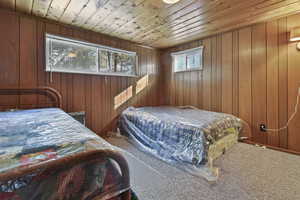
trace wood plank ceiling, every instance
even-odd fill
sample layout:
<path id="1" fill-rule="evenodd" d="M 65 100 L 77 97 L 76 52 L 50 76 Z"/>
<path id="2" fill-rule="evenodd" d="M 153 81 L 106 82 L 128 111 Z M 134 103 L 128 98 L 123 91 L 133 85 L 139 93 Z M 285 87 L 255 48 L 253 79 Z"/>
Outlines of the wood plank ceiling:
<path id="1" fill-rule="evenodd" d="M 182 0 L 177 3 L 172 5 L 163 3 L 162 0 L 0 0 L 0 6 L 3 7 L 41 17 L 103 33 L 120 38 L 155 47 L 162 48 L 173 46 L 182 43 L 240 27 L 296 13 L 300 10 L 300 0 L 195 0 Z"/>

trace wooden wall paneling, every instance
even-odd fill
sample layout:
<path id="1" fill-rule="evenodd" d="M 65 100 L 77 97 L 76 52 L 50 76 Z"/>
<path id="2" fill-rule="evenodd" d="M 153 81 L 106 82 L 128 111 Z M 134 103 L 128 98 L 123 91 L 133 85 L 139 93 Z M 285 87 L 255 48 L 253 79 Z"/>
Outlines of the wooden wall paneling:
<path id="1" fill-rule="evenodd" d="M 72 112 L 84 111 L 85 107 L 85 76 L 80 74 L 74 74 L 72 80 L 72 92 Z"/>
<path id="2" fill-rule="evenodd" d="M 266 58 L 267 54 L 266 47 L 266 24 L 255 25 L 252 29 L 252 132 L 254 140 L 255 141 L 263 144 L 267 142 L 267 133 L 261 132 L 259 128 L 260 124 L 267 124 L 267 94 L 266 96 L 267 90 L 267 71 Z"/>
<path id="3" fill-rule="evenodd" d="M 178 91 L 178 106 L 183 106 L 184 104 L 184 89 L 185 91 L 184 84 L 184 72 L 179 72 L 178 75 L 179 78 L 177 84 L 178 82 L 178 86 L 176 88 Z"/>
<path id="4" fill-rule="evenodd" d="M 150 105 L 153 106 L 156 104 L 156 102 L 155 104 L 156 99 L 154 95 L 151 94 L 153 94 L 154 84 L 155 76 L 154 71 L 154 67 L 152 62 L 153 58 L 153 53 L 152 49 L 148 49 L 150 50 L 148 60 L 148 67 L 150 75 L 150 97 L 151 101 Z"/>
<path id="5" fill-rule="evenodd" d="M 157 98 L 154 94 L 153 92 L 155 89 L 155 81 L 157 77 L 157 75 L 155 73 L 155 63 L 151 61 L 155 60 L 154 56 L 155 52 L 151 49 L 150 54 L 149 61 L 151 77 L 151 85 L 150 89 L 151 103 L 152 101 L 151 106 L 153 106 L 157 105 Z"/>
<path id="6" fill-rule="evenodd" d="M 198 79 L 197 81 L 199 84 L 197 92 L 198 92 L 197 103 L 199 105 L 196 105 L 200 108 L 204 107 L 203 106 L 203 97 L 202 99 L 203 95 L 202 96 L 204 88 L 203 85 L 203 69 L 201 70 L 197 70 L 197 79 Z M 201 39 L 199 42 L 198 40 L 198 45 L 196 46 L 201 46 L 203 45 L 203 41 Z"/>
<path id="7" fill-rule="evenodd" d="M 299 80 L 300 69 L 299 65 L 300 61 L 300 53 L 296 48 L 296 43 L 291 41 L 288 45 L 288 116 L 291 116 L 294 111 L 295 106 L 296 102 L 296 98 L 298 93 L 298 89 L 300 85 L 300 78 Z M 295 117 L 293 121 L 291 121 L 288 131 L 288 148 L 292 150 L 299 151 L 300 151 L 300 136 L 299 132 L 300 128 L 300 114 L 298 113 Z M 292 28 L 300 26 L 299 25 L 300 15 L 292 15 L 294 16 L 289 16 L 287 19 L 287 26 L 289 32 Z"/>
<path id="8" fill-rule="evenodd" d="M 170 66 L 170 70 L 165 70 L 165 72 L 167 75 L 168 73 L 170 77 L 169 80 L 171 80 L 170 91 L 170 98 L 169 96 L 171 104 L 172 105 L 176 105 L 176 86 L 177 78 L 176 74 L 173 73 L 172 58 L 168 53 L 164 56 L 166 60 L 165 63 L 166 65 L 162 67 L 167 68 L 167 64 L 168 65 Z"/>
<path id="9" fill-rule="evenodd" d="M 149 83 L 150 85 L 148 87 L 149 94 L 148 95 L 150 101 L 149 104 L 150 106 L 154 106 L 155 104 L 155 99 L 153 94 L 154 84 L 154 79 L 155 79 L 153 66 L 152 61 L 153 63 L 153 57 L 152 53 L 153 55 L 152 49 L 148 49 L 147 63 L 147 67 L 149 76 L 149 81 L 150 79 Z"/>
<path id="10" fill-rule="evenodd" d="M 156 73 L 156 62 L 153 62 L 154 59 L 155 61 L 155 55 L 157 51 L 153 51 L 151 48 L 150 61 L 150 67 L 152 75 L 152 81 L 151 92 L 152 102 L 152 106 L 157 106 L 158 100 L 158 98 L 155 93 L 154 92 L 156 89 L 156 84 L 158 75 Z M 153 95 L 154 93 L 155 95 Z"/>
<path id="11" fill-rule="evenodd" d="M 145 71 L 145 75 L 148 75 L 148 86 L 143 90 L 145 90 L 145 94 L 144 96 L 146 105 L 149 106 L 150 106 L 152 102 L 151 101 L 150 91 L 150 87 L 152 80 L 151 82 L 151 77 L 150 62 L 149 63 L 150 59 L 149 54 L 150 50 L 149 49 L 145 49 L 144 54 L 145 52 L 145 62 L 144 67 Z"/>
<path id="12" fill-rule="evenodd" d="M 156 62 L 155 67 L 155 72 L 156 78 L 155 85 L 156 83 L 155 89 L 156 87 L 155 91 L 159 91 L 156 93 L 157 99 L 157 105 L 165 105 L 167 100 L 168 102 L 169 100 L 169 89 L 170 83 L 169 79 L 164 79 L 165 72 L 163 70 L 163 66 L 160 60 L 161 55 L 161 51 L 160 50 L 156 50 L 155 57 Z M 168 83 L 164 85 L 164 81 L 168 81 Z M 162 96 L 165 95 L 165 97 Z"/>
<path id="13" fill-rule="evenodd" d="M 222 73 L 222 36 L 220 33 L 217 37 L 217 63 L 216 61 L 217 66 L 216 66 L 217 68 L 215 72 L 216 72 L 217 83 L 216 87 L 217 91 L 216 90 L 217 106 L 216 111 L 221 112 L 222 108 L 222 78 L 223 80 Z"/>
<path id="14" fill-rule="evenodd" d="M 145 57 L 144 52 L 142 48 L 138 47 L 139 63 L 138 82 L 145 74 Z M 136 104 L 139 108 L 141 105 L 143 100 L 143 96 L 145 92 L 143 89 L 142 91 L 140 91 L 137 95 L 136 93 L 137 102 Z"/>
<path id="15" fill-rule="evenodd" d="M 0 51 L 0 59 L 1 57 L 0 68 L 1 71 L 0 76 L 0 83 L 1 81 L 0 87 L 19 87 L 19 70 L 20 72 L 19 65 L 19 18 L 15 15 L 11 14 L 7 12 L 0 12 L 0 24 L 1 28 L 0 35 L 0 44 L 1 42 Z M 1 97 L 0 100 L 1 105 L 17 105 L 19 101 L 18 97 L 14 95 L 5 98 Z"/>
<path id="16" fill-rule="evenodd" d="M 233 43 L 232 32 L 229 32 L 222 35 L 222 53 L 221 57 L 222 63 L 222 97 L 221 95 L 222 101 L 222 112 L 232 114 L 233 110 L 233 104 L 232 106 L 233 100 L 232 101 L 233 95 L 233 47 Z"/>
<path id="17" fill-rule="evenodd" d="M 112 102 L 113 100 L 110 88 L 111 82 L 111 78 L 107 76 L 105 76 L 104 79 L 104 94 L 101 95 L 103 96 L 102 98 L 104 107 L 102 113 L 102 114 L 104 118 L 104 130 L 108 130 L 109 128 L 110 122 L 110 118 L 109 120 L 108 116 L 112 116 L 111 100 Z"/>
<path id="18" fill-rule="evenodd" d="M 158 93 L 155 93 L 155 91 L 158 91 L 158 87 L 160 84 L 159 85 L 161 73 L 158 69 L 159 65 L 159 52 L 158 50 L 154 51 L 152 49 L 152 57 L 151 59 L 155 61 L 152 65 L 153 65 L 153 74 L 154 78 L 153 85 L 154 83 L 153 88 L 152 94 L 155 94 L 155 102 L 154 100 L 155 106 L 161 105 L 160 102 L 160 97 Z M 162 84 L 161 87 L 164 87 Z"/>
<path id="19" fill-rule="evenodd" d="M 279 132 L 260 132 L 259 125 L 264 122 L 268 128 L 276 128 L 285 126 L 288 119 L 293 112 L 296 101 L 297 91 L 300 85 L 299 78 L 300 74 L 299 65 L 300 61 L 299 58 L 300 53 L 295 48 L 296 43 L 290 42 L 288 36 L 291 28 L 300 26 L 300 15 L 298 14 L 267 22 L 258 24 L 206 38 L 202 40 L 198 40 L 199 43 L 203 42 L 204 48 L 204 63 L 203 76 L 202 80 L 197 80 L 196 86 L 204 104 L 198 103 L 198 106 L 207 110 L 220 111 L 232 113 L 247 122 L 252 130 L 252 138 L 255 142 L 289 149 L 299 151 L 299 146 L 300 138 L 297 132 L 300 128 L 298 123 L 300 119 L 298 113 L 287 129 Z M 182 82 L 181 73 L 168 74 L 172 67 L 172 61 L 170 57 L 171 52 L 184 49 L 191 43 L 186 43 L 162 51 L 163 58 L 164 75 L 169 80 L 174 80 L 168 88 L 173 88 L 174 92 L 170 92 L 170 103 L 180 104 L 182 88 L 186 88 L 186 82 Z M 193 87 L 193 75 L 183 81 L 189 81 L 191 85 L 191 90 Z M 194 101 L 190 95 L 190 100 L 184 96 L 186 102 Z M 244 136 L 250 136 L 247 130 Z"/>
<path id="20" fill-rule="evenodd" d="M 116 77 L 116 84 L 117 92 L 115 96 L 114 97 L 118 96 L 123 91 L 122 84 L 122 78 L 120 77 Z M 116 116 L 119 114 L 122 108 L 122 105 L 119 106 L 119 107 L 115 109 L 116 111 Z"/>
<path id="21" fill-rule="evenodd" d="M 267 23 L 267 39 L 266 37 L 267 45 L 267 124 L 269 128 L 278 129 L 279 111 L 278 113 L 279 105 L 279 98 L 280 98 L 278 93 L 279 89 L 278 80 L 279 76 L 278 72 L 278 63 L 279 57 L 278 52 L 278 22 L 279 21 L 275 20 Z M 279 142 L 279 137 L 278 132 L 268 132 L 268 138 L 267 144 L 274 146 L 279 146 L 280 140 Z"/>
<path id="22" fill-rule="evenodd" d="M 16 4 L 15 6 L 16 1 L 14 0 L 1 0 L 0 3 L 0 8 L 2 8 L 10 10 L 15 10 Z"/>
<path id="23" fill-rule="evenodd" d="M 239 92 L 238 90 L 239 98 L 239 117 L 242 119 L 247 122 L 251 129 L 252 121 L 252 93 L 251 80 L 252 76 L 251 69 L 251 28 L 247 27 L 239 30 Z"/>
<path id="24" fill-rule="evenodd" d="M 45 44 L 44 40 L 45 36 L 45 32 L 46 26 L 44 22 L 38 21 L 37 22 L 37 30 L 36 28 L 37 34 L 37 48 L 36 46 L 37 53 L 36 51 L 37 59 L 37 79 L 38 85 L 39 87 L 48 85 L 47 84 L 47 77 L 48 73 L 45 72 L 45 54 L 44 52 L 45 48 Z M 38 95 L 38 104 L 44 104 L 48 102 L 47 98 L 43 95 Z M 63 100 L 63 105 L 67 105 L 65 104 L 64 103 L 64 98 Z"/>
<path id="25" fill-rule="evenodd" d="M 92 87 L 91 89 L 92 95 L 92 99 L 91 103 L 93 111 L 92 114 L 92 125 L 91 129 L 95 132 L 97 132 L 99 128 L 98 117 L 100 106 L 99 108 L 99 103 L 98 103 L 100 95 L 98 90 L 98 86 L 99 82 L 98 81 L 98 77 L 95 75 L 94 74 L 91 78 L 90 76 L 91 80 Z"/>
<path id="26" fill-rule="evenodd" d="M 28 88 L 33 88 L 37 87 L 37 57 L 36 59 L 37 45 L 36 39 L 37 37 L 36 33 L 37 25 L 36 20 L 31 18 L 25 17 L 20 19 L 20 67 L 19 65 L 20 73 L 20 86 Z M 37 95 L 21 95 L 20 98 L 20 104 L 31 105 L 29 104 L 37 105 Z"/>
<path id="27" fill-rule="evenodd" d="M 111 100 L 110 105 L 112 111 L 111 115 L 113 120 L 117 115 L 117 111 L 114 107 L 114 99 L 117 94 L 118 96 L 118 77 L 113 76 L 109 78 L 111 78 L 111 92 L 112 102 Z"/>
<path id="28" fill-rule="evenodd" d="M 166 70 L 166 73 L 170 73 L 172 84 L 170 87 L 170 95 L 171 93 L 170 101 L 172 104 L 170 105 L 177 105 L 178 103 L 178 96 L 177 85 L 179 85 L 178 82 L 178 78 L 177 73 L 174 72 L 173 65 L 173 59 L 171 55 L 171 53 L 175 51 L 175 49 L 173 48 L 171 49 L 169 49 L 167 55 L 165 55 L 165 59 L 167 59 L 167 61 L 165 61 L 166 66 L 164 66 L 165 69 L 168 65 L 169 66 L 169 70 Z"/>
<path id="29" fill-rule="evenodd" d="M 142 63 L 143 57 L 141 49 L 138 46 L 136 50 L 137 51 L 138 59 L 138 66 L 139 66 L 137 71 L 136 84 L 139 81 L 142 76 L 141 77 L 142 71 Z M 135 93 L 135 104 L 133 105 L 138 106 L 139 106 L 141 97 L 141 92 L 137 93 L 139 94 Z"/>
<path id="30" fill-rule="evenodd" d="M 98 124 L 98 128 L 97 133 L 103 135 L 101 134 L 105 134 L 102 132 L 105 125 L 105 120 L 106 116 L 104 114 L 103 116 L 104 110 L 104 105 L 103 96 L 105 93 L 105 77 L 103 76 L 97 76 L 97 95 L 96 97 L 98 106 L 97 115 L 97 119 L 96 123 Z"/>
<path id="31" fill-rule="evenodd" d="M 92 100 L 92 81 L 90 76 L 86 75 L 84 80 L 85 80 L 84 86 L 85 90 L 85 105 L 86 119 L 86 123 L 87 127 L 92 127 L 93 122 L 92 121 L 92 114 L 93 110 L 92 105 L 93 107 Z"/>
<path id="32" fill-rule="evenodd" d="M 238 39 L 239 34 L 238 31 L 234 31 L 233 34 L 233 41 L 232 48 L 233 52 L 232 73 L 232 82 L 233 86 L 232 93 L 233 97 L 232 98 L 232 114 L 236 116 L 239 116 L 239 76 L 239 37 Z"/>
<path id="33" fill-rule="evenodd" d="M 146 106 L 149 106 L 150 102 L 149 101 L 149 83 L 148 66 L 148 49 L 143 49 L 142 51 L 143 55 L 142 70 L 142 76 L 140 77 L 143 77 L 147 75 L 148 75 L 148 83 L 147 87 L 144 88 L 140 94 L 141 94 L 141 100 L 143 100 L 139 103 L 142 104 L 143 101 Z"/>
<path id="34" fill-rule="evenodd" d="M 173 96 L 174 90 L 174 85 L 175 85 L 174 81 L 174 77 L 172 71 L 172 59 L 169 53 L 169 49 L 165 50 L 159 50 L 159 69 L 158 74 L 160 79 L 158 83 L 157 88 L 160 92 L 159 94 L 160 104 L 163 105 L 168 105 L 166 104 L 174 105 L 174 94 Z M 161 86 L 165 85 L 165 87 Z"/>
<path id="35" fill-rule="evenodd" d="M 202 108 L 206 110 L 211 110 L 212 108 L 211 104 L 212 102 L 212 40 L 211 38 L 207 38 L 203 40 L 204 51 L 203 56 L 203 91 L 202 96 L 203 106 Z"/>
<path id="36" fill-rule="evenodd" d="M 217 100 L 218 94 L 218 83 L 217 68 L 218 68 L 217 65 L 218 54 L 217 47 L 217 37 L 215 36 L 211 38 L 212 58 L 212 64 L 211 62 L 212 68 L 212 77 L 211 75 L 212 81 L 211 92 L 212 96 L 211 109 L 213 111 L 217 111 L 218 109 L 218 98 Z"/>
<path id="37" fill-rule="evenodd" d="M 185 92 L 186 88 L 185 87 L 185 72 L 180 72 L 178 73 L 179 77 L 179 85 L 178 89 L 179 95 L 178 105 L 180 106 L 184 106 Z M 183 45 L 183 47 L 182 45 L 178 51 L 186 50 L 188 47 L 187 45 Z"/>
<path id="38" fill-rule="evenodd" d="M 200 108 L 201 106 L 199 104 L 201 101 L 200 97 L 202 97 L 199 95 L 203 93 L 198 90 L 202 87 L 197 87 L 197 83 L 200 82 L 199 79 L 200 77 L 201 79 L 199 71 L 193 71 L 192 73 L 191 71 L 191 76 L 190 81 L 191 81 L 190 85 L 191 83 L 190 90 L 190 98 L 191 100 L 189 104 L 193 106 L 198 107 Z"/>
<path id="39" fill-rule="evenodd" d="M 180 105 L 180 100 L 179 102 L 180 96 L 180 73 L 175 73 L 174 71 L 174 85 L 173 92 L 174 96 L 173 97 L 174 101 L 174 105 Z"/>
<path id="40" fill-rule="evenodd" d="M 154 51 L 151 49 L 149 49 L 148 64 L 148 73 L 150 73 L 150 83 L 149 92 L 150 102 L 151 100 L 150 105 L 152 106 L 156 105 L 156 99 L 157 99 L 153 92 L 155 88 L 155 80 L 156 78 L 154 68 L 154 64 L 153 60 L 154 56 L 153 57 Z"/>
<path id="41" fill-rule="evenodd" d="M 279 127 L 282 127 L 286 125 L 288 118 L 288 63 L 288 47 L 287 43 L 288 39 L 287 24 L 287 18 L 285 17 L 283 18 L 278 20 L 278 73 L 279 77 L 278 78 L 278 100 L 279 108 L 278 123 Z M 288 146 L 288 132 L 286 129 L 279 132 L 279 138 L 280 142 L 279 146 L 283 148 L 287 148 Z"/>
<path id="42" fill-rule="evenodd" d="M 109 88 L 109 84 L 107 76 L 103 76 L 102 79 L 103 79 L 102 84 L 103 84 L 102 89 L 101 97 L 102 107 L 100 112 L 102 116 L 102 120 L 103 122 L 102 127 L 103 125 L 103 130 L 106 129 L 107 126 L 109 122 L 109 120 L 107 116 L 109 116 L 109 110 L 108 101 L 108 97 L 109 93 L 108 92 Z"/>
<path id="43" fill-rule="evenodd" d="M 126 94 L 129 95 L 129 90 L 127 90 L 131 85 L 131 83 L 130 78 L 124 77 L 122 77 L 122 81 L 123 87 L 124 89 L 122 90 L 126 90 Z M 128 101 L 127 99 L 123 106 L 122 111 L 126 109 L 126 108 L 130 106 L 130 101 L 132 97 L 129 97 Z"/>

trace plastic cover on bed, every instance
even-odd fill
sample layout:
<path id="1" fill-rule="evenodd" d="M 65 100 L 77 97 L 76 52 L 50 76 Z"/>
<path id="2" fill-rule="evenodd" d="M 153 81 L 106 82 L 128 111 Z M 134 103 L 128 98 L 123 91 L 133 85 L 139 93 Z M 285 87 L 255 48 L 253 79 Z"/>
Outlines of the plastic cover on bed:
<path id="1" fill-rule="evenodd" d="M 49 109 L 40 109 L 9 112 L 0 112 L 0 175 L 14 171 L 20 170 L 30 166 L 53 162 L 79 153 L 88 152 L 92 150 L 107 150 L 118 151 L 114 147 L 85 127 L 60 109 L 51 108 Z M 100 199 L 107 199 L 129 189 L 129 185 L 122 182 L 122 178 L 118 167 L 113 159 L 100 157 L 96 159 L 85 160 L 73 166 L 67 165 L 62 165 L 54 170 L 46 170 L 40 169 L 32 173 L 26 174 L 25 176 L 17 177 L 4 181 L 0 179 L 0 199 L 5 200 L 22 199 L 20 200 L 41 199 L 89 199 L 103 193 L 107 196 Z"/>
<path id="2" fill-rule="evenodd" d="M 122 112 L 119 122 L 119 126 L 122 133 L 127 133 L 132 140 L 143 150 L 154 155 L 159 158 L 167 162 L 171 163 L 196 175 L 203 176 L 209 180 L 214 181 L 218 178 L 218 169 L 212 166 L 212 161 L 237 142 L 239 132 L 242 128 L 242 124 L 240 119 L 232 115 L 201 110 L 189 107 L 182 108 L 174 107 L 145 107 L 137 108 L 131 107 Z"/>

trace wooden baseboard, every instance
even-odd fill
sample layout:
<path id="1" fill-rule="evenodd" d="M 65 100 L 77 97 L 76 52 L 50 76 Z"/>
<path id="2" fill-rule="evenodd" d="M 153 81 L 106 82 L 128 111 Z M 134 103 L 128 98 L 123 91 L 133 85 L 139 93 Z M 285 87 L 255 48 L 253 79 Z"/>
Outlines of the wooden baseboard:
<path id="1" fill-rule="evenodd" d="M 243 140 L 239 141 L 241 142 L 253 145 L 265 146 L 266 148 L 275 150 L 283 152 L 292 154 L 300 156 L 300 152 L 291 150 L 290 149 L 286 149 L 278 147 L 276 147 L 268 145 L 257 143 L 250 140 Z"/>

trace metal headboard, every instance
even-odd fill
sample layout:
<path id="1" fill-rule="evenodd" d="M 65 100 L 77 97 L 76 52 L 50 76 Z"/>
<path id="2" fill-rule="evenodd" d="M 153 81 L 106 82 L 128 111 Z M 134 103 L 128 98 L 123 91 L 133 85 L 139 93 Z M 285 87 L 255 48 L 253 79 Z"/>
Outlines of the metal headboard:
<path id="1" fill-rule="evenodd" d="M 54 88 L 48 87 L 39 87 L 35 88 L 0 88 L 0 95 L 13 95 L 32 94 L 42 94 L 46 96 L 50 96 L 50 98 L 54 99 L 56 107 L 61 108 L 62 108 L 62 97 L 60 93 L 56 90 Z"/>

